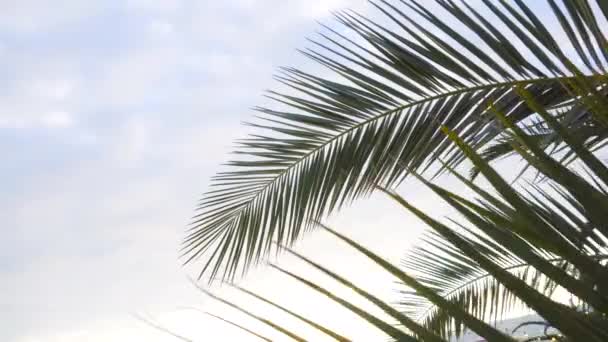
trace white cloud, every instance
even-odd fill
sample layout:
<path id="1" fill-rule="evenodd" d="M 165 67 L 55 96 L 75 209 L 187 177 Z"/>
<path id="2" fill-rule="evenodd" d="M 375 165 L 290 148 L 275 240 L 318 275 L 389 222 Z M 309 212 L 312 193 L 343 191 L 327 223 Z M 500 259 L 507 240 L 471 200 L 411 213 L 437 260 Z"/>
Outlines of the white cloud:
<path id="1" fill-rule="evenodd" d="M 52 111 L 43 116 L 41 122 L 45 125 L 52 127 L 65 127 L 70 126 L 73 122 L 72 116 L 68 112 L 62 111 Z"/>
<path id="2" fill-rule="evenodd" d="M 102 2 L 71 0 L 61 0 L 53 1 L 52 5 L 45 1 L 41 0 L 2 0 L 0 3 L 0 29 L 3 29 L 15 32 L 26 32 L 31 33 L 40 30 L 48 30 L 59 26 L 71 24 L 86 17 L 102 10 L 107 6 L 107 2 Z"/>
<path id="3" fill-rule="evenodd" d="M 169 35 L 174 32 L 174 25 L 170 22 L 158 19 L 153 19 L 155 20 L 151 20 L 148 26 L 148 31 L 149 29 L 150 33 L 154 35 L 163 37 Z"/>
<path id="4" fill-rule="evenodd" d="M 358 0 L 320 0 L 316 1 L 297 1 L 297 9 L 296 13 L 306 16 L 305 17 L 314 19 L 328 16 L 333 11 L 344 9 L 346 8 L 356 10 L 364 10 L 368 5 L 368 1 Z"/>
<path id="5" fill-rule="evenodd" d="M 0 82 L 0 127 L 7 128 L 54 127 L 66 127 L 71 125 L 74 120 L 72 113 L 79 94 L 78 88 L 80 75 L 76 64 L 57 56 L 49 56 L 43 59 L 30 52 L 26 53 L 12 45 L 7 44 L 2 59 L 3 64 L 10 65 Z"/>
<path id="6" fill-rule="evenodd" d="M 224 161 L 235 137 L 243 137 L 245 129 L 238 122 L 250 115 L 248 108 L 256 104 L 263 89 L 272 86 L 271 74 L 274 65 L 291 63 L 294 57 L 293 48 L 304 43 L 304 35 L 316 27 L 311 17 L 326 17 L 328 11 L 342 5 L 344 1 L 273 1 L 191 2 L 130 0 L 124 7 L 133 25 L 132 31 L 120 32 L 131 39 L 116 46 L 104 40 L 93 53 L 84 41 L 71 41 L 52 30 L 60 27 L 78 30 L 103 10 L 86 7 L 87 2 L 58 2 L 55 9 L 47 3 L 28 0 L 10 11 L 17 17 L 0 25 L 0 30 L 23 30 L 33 35 L 48 28 L 28 49 L 7 45 L 3 56 L 20 77 L 16 82 L 6 82 L 10 91 L 0 93 L 0 128 L 71 128 L 57 131 L 56 139 L 69 142 L 64 147 L 52 139 L 32 138 L 26 141 L 32 150 L 45 150 L 39 170 L 17 158 L 13 161 L 24 175 L 2 174 L 4 181 L 26 180 L 19 194 L 3 194 L 10 205 L 0 213 L 10 219 L 12 240 L 19 243 L 8 247 L 30 251 L 26 258 L 18 252 L 8 252 L 18 271 L 0 273 L 1 301 L 15 311 L 0 312 L 5 322 L 12 320 L 13 331 L 3 332 L 20 341 L 172 341 L 129 318 L 134 310 L 158 314 L 161 321 L 190 337 L 220 336 L 245 341 L 246 337 L 217 322 L 205 320 L 194 314 L 166 314 L 178 306 L 195 305 L 241 320 L 254 327 L 260 326 L 220 306 L 201 299 L 185 280 L 176 255 L 182 232 L 197 198 L 218 164 Z M 328 247 L 336 245 L 331 239 L 313 237 L 304 248 L 320 257 L 324 255 L 369 285 L 369 277 L 356 274 L 361 265 L 343 265 L 344 255 Z M 377 223 L 376 204 L 344 224 L 356 236 L 366 238 L 365 228 L 355 222 Z M 287 281 L 262 269 L 249 284 L 263 291 Z M 306 304 L 329 305 L 323 298 L 291 298 L 287 292 L 279 298 L 293 307 L 311 310 Z M 328 317 L 346 317 L 335 323 L 346 330 L 355 320 L 336 307 L 325 310 Z M 367 239 L 379 251 L 389 242 L 380 233 Z M 362 329 L 362 338 L 372 341 L 378 332 Z M 88 142 L 74 152 L 72 145 L 80 140 Z M 390 295 L 390 280 L 379 291 Z M 56 39 L 64 45 L 58 51 L 52 47 Z M 44 155 L 49 147 L 60 153 Z M 397 247 L 391 259 L 402 252 Z M 390 212 L 381 215 L 389 222 Z M 47 61 L 38 56 L 48 53 Z M 18 150 L 25 146 L 9 145 Z"/>
<path id="7" fill-rule="evenodd" d="M 157 147 L 160 143 L 157 139 L 161 139 L 161 135 L 165 131 L 159 127 L 160 123 L 151 118 L 147 120 L 145 113 L 140 116 L 134 116 L 122 123 L 121 126 L 115 129 L 111 137 L 106 137 L 109 157 L 109 162 L 122 168 L 134 168 L 146 161 L 146 156 L 152 155 Z"/>
<path id="8" fill-rule="evenodd" d="M 180 0 L 126 0 L 126 7 L 131 10 L 136 11 L 149 11 L 157 13 L 167 13 L 174 12 L 180 9 L 184 9 L 184 1 Z"/>
<path id="9" fill-rule="evenodd" d="M 4 111 L 0 113 L 0 128 L 9 129 L 23 129 L 35 127 L 58 128 L 65 128 L 70 126 L 74 123 L 73 118 L 69 112 L 61 110 L 53 110 L 49 111 L 42 108 L 13 107 L 10 109 L 5 108 L 0 108 Z"/>
<path id="10" fill-rule="evenodd" d="M 74 81 L 69 79 L 36 79 L 32 81 L 30 93 L 34 96 L 44 98 L 53 101 L 59 101 L 66 100 L 72 93 L 74 89 Z"/>

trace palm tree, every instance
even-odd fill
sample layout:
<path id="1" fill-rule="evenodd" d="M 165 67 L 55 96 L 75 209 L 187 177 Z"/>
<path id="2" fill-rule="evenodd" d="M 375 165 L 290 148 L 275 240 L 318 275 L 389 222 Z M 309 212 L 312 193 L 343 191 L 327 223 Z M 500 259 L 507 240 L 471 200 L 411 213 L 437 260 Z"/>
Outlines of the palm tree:
<path id="1" fill-rule="evenodd" d="M 601 28 L 608 15 L 608 3 L 583 0 L 547 1 L 541 18 L 522 0 L 512 2 L 482 0 L 484 10 L 450 0 L 424 1 L 404 0 L 394 3 L 381 0 L 371 3 L 393 27 L 351 11 L 336 14 L 339 24 L 357 34 L 355 39 L 330 26 L 303 54 L 331 70 L 333 77 L 319 77 L 294 68 L 283 68 L 277 78 L 289 92 L 271 91 L 268 96 L 277 103 L 277 109 L 259 107 L 260 117 L 250 124 L 259 131 L 238 143 L 240 158 L 229 163 L 231 169 L 218 173 L 200 205 L 184 244 L 186 262 L 205 257 L 201 275 L 231 279 L 252 264 L 264 260 L 274 245 L 289 246 L 306 230 L 316 228 L 326 214 L 376 190 L 382 191 L 433 229 L 440 254 L 453 258 L 425 265 L 427 274 L 417 278 L 390 264 L 361 245 L 331 230 L 327 230 L 363 253 L 416 292 L 409 298 L 432 304 L 436 313 L 421 324 L 395 311 L 391 316 L 407 327 L 406 334 L 370 317 L 364 318 L 400 341 L 427 334 L 435 338 L 463 325 L 491 341 L 512 341 L 484 321 L 502 306 L 495 303 L 511 296 L 533 309 L 564 334 L 591 341 L 607 341 L 608 273 L 602 259 L 608 234 L 608 169 L 593 151 L 604 145 L 608 124 L 608 101 L 606 97 L 608 43 Z M 467 223 L 450 225 L 431 218 L 393 190 L 407 176 L 414 176 L 460 213 Z M 535 185 L 520 191 L 509 184 L 487 161 L 509 153 L 518 155 L 553 188 L 553 194 Z M 469 299 L 451 295 L 442 282 L 475 278 L 484 273 L 493 283 L 483 292 L 470 292 Z M 453 174 L 478 196 L 475 202 L 429 182 L 428 172 Z M 553 300 L 547 290 L 559 285 L 593 308 L 598 315 L 587 315 Z M 459 174 L 454 168 L 466 161 L 473 165 L 473 175 L 481 174 L 493 188 L 494 194 Z M 520 267 L 530 267 L 537 273 L 529 278 L 512 271 Z M 579 159 L 587 177 L 567 165 Z M 302 283 L 306 279 L 282 270 Z M 535 280 L 545 277 L 541 288 Z M 408 263 L 420 263 L 413 256 Z"/>
<path id="2" fill-rule="evenodd" d="M 520 190 L 506 183 L 503 178 L 464 142 L 448 132 L 490 183 L 490 189 L 483 189 L 453 170 L 448 169 L 476 195 L 474 199 L 468 199 L 416 176 L 433 191 L 460 213 L 465 222 L 451 221 L 453 228 L 429 216 L 395 192 L 383 189 L 402 206 L 429 225 L 432 230 L 419 246 L 410 251 L 404 260 L 404 270 L 389 263 L 362 245 L 319 223 L 320 227 L 366 256 L 400 280 L 407 288 L 403 293 L 400 311 L 331 270 L 293 251 L 288 252 L 370 301 L 403 327 L 395 328 L 394 322 L 374 316 L 301 276 L 276 266 L 277 270 L 347 308 L 397 341 L 445 341 L 448 337 L 460 334 L 463 328 L 469 328 L 490 341 L 512 341 L 509 337 L 485 322 L 498 319 L 517 304 L 529 307 L 546 319 L 548 325 L 560 330 L 561 334 L 548 334 L 546 339 L 604 341 L 608 336 L 608 293 L 607 280 L 608 241 L 605 222 L 593 218 L 608 206 L 608 184 L 599 177 L 608 170 L 605 165 L 595 170 L 592 166 L 595 155 L 586 153 L 580 144 L 569 145 L 571 141 L 569 134 L 562 136 L 568 147 L 576 151 L 589 173 L 583 177 L 560 164 L 554 165 L 550 156 L 543 152 L 536 141 L 514 125 L 505 130 L 536 154 L 519 149 L 517 153 L 536 166 L 548 184 L 557 194 L 548 192 L 544 187 L 533 185 Z M 552 293 L 557 286 L 566 289 L 581 305 L 568 306 L 556 301 Z M 559 126 L 554 126 L 555 130 L 564 133 Z M 543 239 L 536 238 L 534 234 L 541 234 Z M 595 207 L 585 197 L 597 203 Z M 551 124 L 558 122 L 546 117 Z M 581 197 L 581 188 L 587 188 Z"/>
<path id="3" fill-rule="evenodd" d="M 328 213 L 374 190 L 377 185 L 393 189 L 411 171 L 425 171 L 441 157 L 452 167 L 463 161 L 464 156 L 438 128 L 446 125 L 476 150 L 487 148 L 490 154 L 506 142 L 499 122 L 488 108 L 490 103 L 546 146 L 559 142 L 559 136 L 535 121 L 535 111 L 524 105 L 515 91 L 516 85 L 525 88 L 567 128 L 576 130 L 575 134 L 589 148 L 600 146 L 605 140 L 605 119 L 589 116 L 588 107 L 601 104 L 578 103 L 572 88 L 580 77 L 588 87 L 605 94 L 607 42 L 601 28 L 608 10 L 605 1 L 566 1 L 562 4 L 549 0 L 542 11 L 554 15 L 540 18 L 521 0 L 512 2 L 483 0 L 484 11 L 449 0 L 423 1 L 403 0 L 392 3 L 383 0 L 370 2 L 389 23 L 381 24 L 352 11 L 335 14 L 341 28 L 325 27 L 318 40 L 311 40 L 313 46 L 300 52 L 332 71 L 331 77 L 316 76 L 294 68 L 282 68 L 277 78 L 289 91 L 272 91 L 267 95 L 274 100 L 277 108 L 256 108 L 262 114 L 250 124 L 257 131 L 239 142 L 236 154 L 241 157 L 228 163 L 230 168 L 214 176 L 210 191 L 204 195 L 183 246 L 186 263 L 205 255 L 201 274 L 233 278 L 237 271 L 263 259 L 272 249 L 272 239 L 287 246 Z M 358 36 L 352 38 L 341 33 L 343 27 Z"/>

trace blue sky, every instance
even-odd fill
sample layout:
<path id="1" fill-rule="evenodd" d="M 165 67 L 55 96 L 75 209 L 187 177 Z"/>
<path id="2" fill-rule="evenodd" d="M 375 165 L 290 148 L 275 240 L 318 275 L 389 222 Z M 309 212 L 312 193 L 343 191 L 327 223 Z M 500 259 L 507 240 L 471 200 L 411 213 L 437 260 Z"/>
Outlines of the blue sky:
<path id="1" fill-rule="evenodd" d="M 0 242 L 0 340 L 9 342 L 60 341 L 173 341 L 131 318 L 132 313 L 149 314 L 168 327 L 183 334 L 208 341 L 247 340 L 246 336 L 220 323 L 177 308 L 191 305 L 231 317 L 273 337 L 272 332 L 204 298 L 185 280 L 189 270 L 181 267 L 177 258 L 179 242 L 196 201 L 219 164 L 224 161 L 234 139 L 246 133 L 240 122 L 253 114 L 247 109 L 262 102 L 261 91 L 273 86 L 272 75 L 279 65 L 313 66 L 295 52 L 318 27 L 314 20 L 328 21 L 328 11 L 346 6 L 364 11 L 369 10 L 362 0 L 222 1 L 134 0 L 126 1 L 34 0 L 0 1 L 0 135 L 1 175 L 0 218 L 5 231 Z M 423 226 L 399 212 L 385 199 L 373 197 L 335 217 L 332 222 L 395 263 Z M 267 270 L 259 269 L 251 273 L 244 284 L 305 313 L 315 314 L 357 334 L 357 341 L 384 338 L 376 331 L 360 324 L 355 317 Z M 390 300 L 394 294 L 392 281 L 321 233 L 314 233 L 298 246 L 302 251 L 336 268 Z M 339 288 L 285 257 L 281 262 L 337 289 Z M 421 206 L 438 211 L 443 208 L 422 194 L 417 196 Z M 247 304 L 249 302 L 228 290 L 219 290 L 223 294 Z M 253 308 L 269 315 L 277 313 L 251 302 Z"/>
<path id="2" fill-rule="evenodd" d="M 172 340 L 131 319 L 132 312 L 148 314 L 185 335 L 226 338 L 232 335 L 247 339 L 233 330 L 191 312 L 174 312 L 179 306 L 197 306 L 252 323 L 201 297 L 186 280 L 187 270 L 180 267 L 176 256 L 180 239 L 196 200 L 230 148 L 232 139 L 244 135 L 240 122 L 252 113 L 247 109 L 260 102 L 262 91 L 272 85 L 272 74 L 276 67 L 300 60 L 295 51 L 317 27 L 314 19 L 324 19 L 330 10 L 345 5 L 339 1 L 254 1 L 196 2 L 152 0 L 83 2 L 66 0 L 53 2 L 27 0 L 0 2 L 0 95 L 0 150 L 4 160 L 0 167 L 3 190 L 0 199 L 0 217 L 5 227 L 0 246 L 0 341 L 131 341 L 135 339 L 166 341 Z M 259 271 L 263 276 L 252 276 L 251 286 L 263 289 L 269 272 Z"/>

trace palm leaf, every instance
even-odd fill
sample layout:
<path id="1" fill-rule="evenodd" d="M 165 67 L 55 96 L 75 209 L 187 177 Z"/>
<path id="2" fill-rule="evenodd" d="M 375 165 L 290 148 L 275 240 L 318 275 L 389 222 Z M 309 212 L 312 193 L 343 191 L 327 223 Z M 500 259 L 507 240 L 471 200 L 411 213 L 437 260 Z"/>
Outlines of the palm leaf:
<path id="1" fill-rule="evenodd" d="M 225 323 L 235 327 L 247 333 L 252 336 L 254 336 L 264 341 L 271 342 L 272 342 L 272 340 L 262 335 L 242 326 L 242 325 L 238 324 L 226 319 L 216 315 L 206 312 L 204 313 L 208 315 Z"/>
<path id="2" fill-rule="evenodd" d="M 315 262 L 292 250 L 285 248 L 287 252 L 330 277 L 343 285 L 347 287 L 376 305 L 389 315 L 394 318 L 405 327 L 414 333 L 418 337 L 425 341 L 434 342 L 446 342 L 435 334 L 426 329 L 408 317 L 404 315 L 387 303 L 386 303 L 376 296 L 364 290 L 355 284 L 323 266 Z"/>
<path id="3" fill-rule="evenodd" d="M 306 339 L 300 336 L 296 333 L 276 323 L 270 319 L 255 314 L 248 310 L 233 302 L 218 296 L 214 294 L 208 290 L 202 287 L 198 284 L 192 280 L 193 285 L 200 291 L 209 297 L 222 303 L 252 318 L 257 321 L 266 325 L 295 341 L 302 342 L 306 342 Z"/>
<path id="4" fill-rule="evenodd" d="M 479 232 L 474 231 L 470 233 L 486 245 L 493 246 L 493 249 L 483 248 L 483 252 L 493 251 L 485 257 L 493 257 L 497 255 L 513 255 L 535 267 L 542 270 L 547 277 L 556 281 L 567 290 L 586 300 L 599 310 L 608 312 L 608 298 L 603 290 L 596 291 L 593 284 L 577 279 L 560 268 L 549 262 L 545 259 L 555 258 L 555 254 L 546 251 L 549 250 L 558 253 L 566 253 L 561 249 L 556 249 L 554 245 L 565 242 L 572 245 L 576 250 L 594 250 L 595 254 L 608 252 L 605 248 L 601 248 L 602 242 L 595 242 L 602 237 L 592 235 L 588 228 L 582 231 L 578 228 L 585 226 L 576 216 L 574 212 L 536 186 L 531 186 L 543 198 L 539 199 L 532 191 L 524 191 L 533 199 L 525 199 L 526 206 L 531 213 L 541 219 L 542 224 L 533 226 L 534 230 L 529 229 L 528 222 L 519 211 L 515 211 L 493 196 L 468 181 L 464 183 L 483 197 L 486 202 L 482 202 L 478 205 L 464 198 L 439 187 L 419 177 L 430 188 L 465 217 Z M 398 195 L 392 192 L 391 196 L 401 203 L 405 201 Z M 557 255 L 567 255 L 567 261 L 572 259 L 569 253 Z M 543 200 L 552 203 L 554 207 L 545 204 Z M 585 256 L 577 255 L 577 260 Z M 565 217 L 573 219 L 570 223 Z M 465 179 L 456 173 L 460 179 Z M 594 278 L 600 277 L 595 273 Z M 594 248 L 589 248 L 594 244 Z"/>
<path id="5" fill-rule="evenodd" d="M 135 314 L 135 318 L 148 326 L 157 330 L 173 337 L 178 340 L 185 342 L 193 342 L 193 340 L 178 334 L 172 331 L 160 324 L 151 319 L 149 319 L 141 315 Z"/>
<path id="6" fill-rule="evenodd" d="M 405 342 L 414 342 L 418 340 L 389 323 L 367 312 L 367 311 L 332 293 L 326 289 L 302 277 L 280 267 L 276 265 L 270 264 L 271 267 L 297 281 L 327 297 L 333 301 L 343 306 L 388 335 L 398 341 Z"/>
<path id="7" fill-rule="evenodd" d="M 405 272 L 362 245 L 343 235 L 323 225 L 320 225 L 323 229 L 347 244 L 355 250 L 362 254 L 404 283 L 408 285 L 418 293 L 439 306 L 446 309 L 450 314 L 463 322 L 474 331 L 488 340 L 510 342 L 512 339 L 493 327 L 462 309 L 457 303 L 447 300 L 442 297 L 432 288 L 425 285 L 419 281 L 413 276 Z"/>
<path id="8" fill-rule="evenodd" d="M 513 207 L 512 214 L 506 222 L 512 222 L 510 227 L 529 241 L 536 245 L 554 252 L 558 252 L 582 272 L 592 275 L 599 284 L 604 284 L 608 278 L 607 270 L 589 258 L 574 244 L 562 235 L 554 222 L 547 222 L 545 217 L 537 211 L 535 207 L 511 186 L 468 145 L 451 131 L 446 130 L 447 133 L 467 155 L 506 202 Z M 530 148 L 534 148 L 534 157 L 522 150 L 518 150 L 519 154 L 543 173 L 554 180 L 578 201 L 582 199 L 582 203 L 576 202 L 579 206 L 584 203 L 584 213 L 590 222 L 605 235 L 602 221 L 596 219 L 606 214 L 601 209 L 605 204 L 608 198 L 581 177 L 549 157 L 531 143 L 521 131 L 511 124 L 510 128 L 515 128 L 515 135 L 523 140 Z M 605 285 L 600 285 L 599 290 L 606 295 L 606 289 Z M 598 203 L 594 202 L 591 198 L 598 199 Z M 573 227 L 574 231 L 581 227 Z M 552 217 L 559 218 L 559 214 Z M 500 118 L 506 122 L 503 117 Z"/>
<path id="9" fill-rule="evenodd" d="M 566 145 L 574 151 L 587 168 L 591 179 L 586 179 L 547 156 L 537 142 L 496 110 L 496 114 L 509 130 L 513 139 L 527 148 L 527 152 L 515 145 L 515 150 L 552 181 L 553 196 L 534 184 L 520 193 L 510 186 L 467 144 L 451 131 L 445 130 L 484 175 L 501 197 L 495 197 L 466 180 L 462 181 L 485 200 L 476 205 L 419 177 L 423 182 L 466 217 L 477 230 L 491 238 L 465 228 L 467 235 L 474 237 L 475 241 L 445 229 L 443 225 L 425 215 L 394 193 L 390 194 L 409 210 L 429 224 L 438 234 L 429 245 L 416 250 L 407 262 L 408 267 L 422 272 L 421 281 L 450 299 L 459 301 L 463 307 L 482 319 L 487 319 L 517 302 L 527 304 L 569 336 L 579 336 L 587 331 L 592 333 L 584 339 L 601 341 L 606 338 L 605 320 L 601 323 L 591 323 L 589 317 L 582 317 L 578 314 L 551 312 L 550 305 L 545 309 L 537 306 L 543 299 L 526 300 L 525 293 L 511 286 L 516 282 L 498 278 L 499 273 L 476 254 L 481 254 L 504 270 L 524 270 L 516 276 L 543 295 L 546 288 L 562 285 L 596 307 L 604 314 L 608 311 L 606 304 L 605 269 L 601 261 L 606 257 L 605 229 L 601 220 L 596 219 L 602 215 L 600 209 L 606 198 L 604 177 L 606 168 L 588 149 L 570 135 L 539 106 L 537 111 L 563 138 Z M 460 332 L 462 323 L 447 315 L 443 306 L 430 314 L 424 310 L 419 317 L 424 319 L 427 327 L 444 334 Z M 527 273 L 532 265 L 526 262 L 543 255 L 549 257 L 547 261 L 562 263 L 581 279 L 576 280 L 562 274 L 551 265 L 536 262 L 533 275 Z M 408 293 L 407 302 L 410 308 L 428 307 L 428 299 L 420 294 Z M 533 99 L 528 97 L 524 90 L 519 91 L 529 105 L 534 106 Z M 572 321 L 558 321 L 561 315 L 572 315 Z M 514 233 L 525 238 L 530 245 L 521 244 Z M 560 257 L 553 257 L 542 250 L 558 253 Z M 461 181 L 465 178 L 455 173 Z M 478 281 L 486 281 L 481 287 Z M 473 248 L 466 245 L 466 239 Z M 538 286 L 543 283 L 542 292 Z"/>
<path id="10" fill-rule="evenodd" d="M 282 311 L 291 316 L 309 325 L 325 334 L 334 339 L 338 341 L 345 342 L 350 342 L 351 340 L 338 333 L 337 333 L 326 327 L 309 319 L 286 308 L 274 302 L 251 291 L 239 286 L 233 286 L 239 290 Z"/>
<path id="11" fill-rule="evenodd" d="M 405 208 L 425 223 L 448 241 L 456 248 L 462 251 L 462 253 L 485 269 L 529 306 L 553 325 L 559 326 L 561 331 L 571 336 L 583 336 L 590 341 L 601 341 L 608 336 L 606 331 L 602 328 L 596 329 L 590 325 L 586 318 L 580 315 L 574 310 L 554 301 L 540 293 L 526 283 L 509 272 L 488 257 L 479 249 L 479 245 L 442 223 L 430 217 L 397 194 L 389 192 L 389 195 Z M 457 205 L 452 201 L 448 201 L 452 206 Z"/>
<path id="12" fill-rule="evenodd" d="M 238 143 L 238 158 L 228 163 L 229 169 L 219 173 L 212 180 L 211 190 L 204 195 L 183 246 L 186 263 L 203 256 L 207 259 L 200 272 L 231 278 L 270 253 L 273 238 L 283 245 L 290 245 L 306 230 L 314 227 L 312 222 L 345 204 L 372 191 L 375 183 L 390 187 L 399 183 L 410 169 L 424 170 L 440 156 L 453 166 L 466 158 L 439 130 L 440 124 L 449 127 L 477 150 L 491 143 L 501 132 L 498 122 L 486 105 L 492 101 L 514 124 L 534 115 L 534 111 L 522 104 L 514 86 L 525 86 L 539 104 L 551 111 L 555 108 L 567 109 L 570 114 L 564 124 L 568 128 L 575 122 L 585 122 L 594 127 L 596 117 L 588 115 L 588 107 L 603 108 L 594 102 L 580 108 L 572 101 L 579 96 L 571 89 L 585 84 L 590 93 L 606 85 L 606 54 L 595 47 L 606 47 L 606 40 L 597 24 L 607 9 L 599 0 L 602 12 L 594 12 L 589 1 L 578 1 L 564 12 L 550 0 L 545 10 L 554 12 L 556 20 L 541 20 L 520 0 L 514 3 L 483 1 L 486 10 L 483 14 L 466 4 L 458 5 L 449 0 L 420 1 L 404 0 L 395 4 L 382 0 L 372 3 L 386 20 L 396 25 L 397 29 L 347 10 L 336 15 L 338 24 L 353 31 L 357 39 L 343 35 L 338 28 L 325 27 L 318 40 L 311 40 L 313 47 L 303 50 L 303 54 L 329 69 L 334 74 L 330 77 L 320 77 L 295 68 L 284 68 L 276 78 L 286 87 L 286 91 L 271 91 L 268 96 L 277 104 L 274 108 L 257 107 L 261 115 L 251 124 L 258 132 Z M 560 24 L 576 48 L 574 56 L 568 56 L 555 38 L 557 30 L 548 27 L 552 23 Z M 583 60 L 582 71 L 575 67 L 574 59 Z M 462 33 L 452 28 L 456 21 L 463 27 Z M 497 29 L 492 23 L 502 22 L 507 29 Z M 440 7 L 438 11 L 426 9 L 431 5 Z M 594 136 L 593 145 L 604 141 Z"/>
<path id="13" fill-rule="evenodd" d="M 407 270 L 415 270 L 420 281 L 426 285 L 433 288 L 445 298 L 457 302 L 466 310 L 483 320 L 496 322 L 503 319 L 517 308 L 528 308 L 522 300 L 507 289 L 494 277 L 435 232 L 430 232 L 425 234 L 420 245 L 407 252 L 402 262 L 402 267 Z M 461 322 L 454 319 L 443 309 L 435 305 L 415 292 L 406 288 L 399 291 L 401 296 L 398 303 L 404 312 L 423 324 L 427 328 L 442 334 L 442 336 L 458 335 L 464 328 Z M 488 257 L 544 295 L 551 296 L 557 285 L 540 271 L 521 259 L 510 251 L 495 244 L 488 245 L 488 241 L 481 241 L 480 247 Z M 547 261 L 572 270 L 563 258 L 548 256 Z M 608 250 L 605 254 L 595 257 L 601 260 L 608 260 Z"/>

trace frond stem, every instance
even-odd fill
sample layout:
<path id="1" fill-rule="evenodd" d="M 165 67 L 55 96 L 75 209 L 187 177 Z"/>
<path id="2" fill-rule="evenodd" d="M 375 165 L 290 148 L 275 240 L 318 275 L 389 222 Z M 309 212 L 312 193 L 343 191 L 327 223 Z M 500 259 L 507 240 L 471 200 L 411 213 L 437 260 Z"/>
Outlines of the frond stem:
<path id="1" fill-rule="evenodd" d="M 466 282 L 451 290 L 442 296 L 447 299 L 448 297 L 461 290 L 477 282 L 486 278 L 491 277 L 491 275 L 486 272 Z M 530 266 L 532 266 L 528 263 L 523 262 L 518 264 L 503 268 L 508 271 L 515 269 Z M 436 305 L 432 304 L 419 316 L 419 320 L 424 319 L 432 310 L 436 308 Z M 554 258 L 553 259 L 549 259 L 546 261 L 553 263 L 565 260 L 563 258 Z M 601 260 L 608 259 L 608 255 L 600 255 L 595 258 Z"/>
<path id="2" fill-rule="evenodd" d="M 549 77 L 535 78 L 527 80 L 523 80 L 507 81 L 470 87 L 451 91 L 425 98 L 402 105 L 368 119 L 362 121 L 345 130 L 306 153 L 271 179 L 254 195 L 242 206 L 238 210 L 234 215 L 237 215 L 257 199 L 262 194 L 268 191 L 269 187 L 279 179 L 287 174 L 304 160 L 336 141 L 342 137 L 359 128 L 388 116 L 412 107 L 443 98 L 467 93 L 494 88 L 508 87 L 520 85 L 526 85 L 541 82 L 552 82 L 556 81 L 561 82 L 577 78 L 574 76 L 569 76 L 565 77 L 561 77 Z M 590 78 L 595 76 L 586 76 Z"/>

